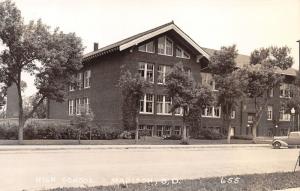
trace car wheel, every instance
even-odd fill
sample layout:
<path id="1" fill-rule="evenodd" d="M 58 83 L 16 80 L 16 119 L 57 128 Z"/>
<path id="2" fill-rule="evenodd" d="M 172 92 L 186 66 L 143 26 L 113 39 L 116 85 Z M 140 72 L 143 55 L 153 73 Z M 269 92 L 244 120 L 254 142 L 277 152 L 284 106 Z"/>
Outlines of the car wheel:
<path id="1" fill-rule="evenodd" d="M 273 148 L 278 149 L 281 147 L 281 143 L 280 142 L 276 142 L 274 143 L 273 144 Z"/>

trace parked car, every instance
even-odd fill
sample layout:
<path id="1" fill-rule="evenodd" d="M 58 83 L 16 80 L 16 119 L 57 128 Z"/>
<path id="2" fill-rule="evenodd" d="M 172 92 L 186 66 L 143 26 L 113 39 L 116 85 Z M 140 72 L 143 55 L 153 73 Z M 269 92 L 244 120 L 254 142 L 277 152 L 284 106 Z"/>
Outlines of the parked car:
<path id="1" fill-rule="evenodd" d="M 274 136 L 272 143 L 273 148 L 278 149 L 282 147 L 287 147 L 300 146 L 300 131 L 295 131 L 297 132 L 290 132 L 288 136 Z"/>

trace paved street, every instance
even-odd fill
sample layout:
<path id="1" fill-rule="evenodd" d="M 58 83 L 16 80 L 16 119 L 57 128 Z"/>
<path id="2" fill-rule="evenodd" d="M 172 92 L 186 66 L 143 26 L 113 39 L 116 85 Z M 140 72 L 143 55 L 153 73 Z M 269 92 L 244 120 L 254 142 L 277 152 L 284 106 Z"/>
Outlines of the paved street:
<path id="1" fill-rule="evenodd" d="M 254 148 L 249 147 L 245 148 L 212 148 L 190 149 L 122 149 L 100 150 L 95 149 L 83 150 L 42 150 L 32 151 L 28 150 L 20 151 L 0 151 L 0 160 L 1 178 L 0 180 L 1 190 L 9 191 L 23 190 L 38 190 L 44 188 L 50 188 L 62 186 L 106 185 L 124 181 L 130 182 L 151 181 L 161 181 L 164 179 L 181 179 L 229 175 L 251 173 L 260 173 L 280 171 L 292 171 L 298 155 L 299 149 L 285 149 L 275 150 L 266 147 Z"/>

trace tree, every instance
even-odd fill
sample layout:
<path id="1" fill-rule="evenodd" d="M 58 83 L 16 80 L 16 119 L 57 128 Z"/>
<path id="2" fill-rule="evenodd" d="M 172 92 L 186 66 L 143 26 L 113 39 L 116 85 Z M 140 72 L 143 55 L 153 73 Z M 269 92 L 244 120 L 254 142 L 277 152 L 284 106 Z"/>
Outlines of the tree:
<path id="1" fill-rule="evenodd" d="M 182 63 L 176 63 L 166 77 L 166 81 L 167 93 L 169 97 L 171 97 L 172 101 L 171 112 L 173 112 L 180 107 L 183 111 L 183 125 L 182 140 L 182 144 L 188 144 L 187 131 L 187 120 L 189 115 L 193 115 L 191 111 L 202 111 L 206 106 L 211 104 L 213 97 L 211 91 L 208 87 L 198 84 L 196 84 L 192 77 L 185 70 Z"/>
<path id="2" fill-rule="evenodd" d="M 139 119 L 138 117 L 139 113 L 140 101 L 143 96 L 144 96 L 145 92 L 145 88 L 149 86 L 149 83 L 140 77 L 138 73 L 134 75 L 132 75 L 130 71 L 126 69 L 123 65 L 121 69 L 121 74 L 118 85 L 117 86 L 121 88 L 122 100 L 122 114 L 123 124 L 128 128 L 132 128 L 132 124 L 134 124 L 135 130 L 135 141 L 137 144 L 139 135 L 138 136 L 139 126 Z"/>
<path id="3" fill-rule="evenodd" d="M 19 100 L 18 104 L 19 110 L 19 119 L 18 138 L 20 143 L 22 143 L 23 137 L 23 128 L 26 120 L 32 116 L 38 107 L 46 98 L 60 102 L 64 101 L 64 98 L 68 84 L 72 81 L 71 76 L 82 67 L 81 61 L 83 49 L 80 39 L 73 33 L 66 34 L 62 32 L 57 28 L 52 32 L 49 26 L 44 25 L 40 19 L 36 22 L 32 21 L 28 24 L 24 24 L 20 10 L 9 0 L 7 0 L 0 3 L 0 38 L 2 43 L 5 48 L 0 54 L 0 82 L 5 84 L 3 89 L 7 89 L 13 82 L 17 87 L 17 92 Z M 39 99 L 37 103 L 27 115 L 24 114 L 23 105 L 21 75 L 23 71 L 35 76 L 35 85 L 38 91 Z"/>
<path id="4" fill-rule="evenodd" d="M 24 99 L 24 104 L 23 106 L 24 110 L 24 114 L 27 115 L 31 112 L 32 108 L 36 106 L 37 105 L 39 100 L 41 99 L 41 95 L 35 94 L 37 95 L 34 95 Z M 32 118 L 36 118 L 43 119 L 47 118 L 47 99 L 44 99 L 42 103 L 38 105 L 35 111 L 32 115 Z"/>
<path id="5" fill-rule="evenodd" d="M 72 126 L 74 126 L 77 132 L 78 142 L 80 145 L 81 141 L 81 137 L 82 133 L 87 132 L 85 131 L 90 131 L 91 127 L 93 126 L 94 116 L 93 112 L 90 110 L 88 113 L 84 107 L 80 107 L 80 115 L 76 115 L 71 118 L 71 122 L 70 122 Z"/>
<path id="6" fill-rule="evenodd" d="M 268 104 L 269 98 L 268 92 L 270 92 L 274 87 L 278 87 L 283 80 L 283 76 L 276 72 L 278 69 L 285 70 L 292 66 L 293 60 L 291 56 L 289 56 L 290 50 L 288 47 L 271 47 L 267 48 L 262 48 L 258 50 L 254 50 L 251 54 L 250 59 L 250 65 L 246 66 L 242 69 L 245 74 L 247 81 L 247 86 L 244 91 L 246 95 L 254 100 L 255 111 L 255 115 L 253 121 L 253 125 L 252 130 L 253 140 L 257 135 L 257 129 L 263 114 L 265 111 Z"/>
<path id="7" fill-rule="evenodd" d="M 218 92 L 217 95 L 217 104 L 221 106 L 221 110 L 223 118 L 227 131 L 227 143 L 230 144 L 231 132 L 231 124 L 232 122 L 231 115 L 239 101 L 244 95 L 243 90 L 246 85 L 246 81 L 242 72 L 237 68 L 237 64 L 235 60 L 238 54 L 238 52 L 235 45 L 227 47 L 221 47 L 221 51 L 216 51 L 211 58 L 211 63 L 210 68 L 213 74 Z"/>

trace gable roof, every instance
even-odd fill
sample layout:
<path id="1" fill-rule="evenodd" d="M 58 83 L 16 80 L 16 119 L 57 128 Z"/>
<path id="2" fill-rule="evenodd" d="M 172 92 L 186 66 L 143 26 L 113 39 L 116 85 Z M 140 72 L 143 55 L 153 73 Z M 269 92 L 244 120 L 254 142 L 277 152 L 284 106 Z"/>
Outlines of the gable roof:
<path id="1" fill-rule="evenodd" d="M 238 67 L 242 67 L 246 65 L 249 65 L 250 63 L 250 56 L 241 54 L 238 54 L 237 58 L 236 59 L 237 65 Z M 282 70 L 278 68 L 276 69 L 276 73 L 284 75 L 295 76 L 296 76 L 298 71 L 297 70 L 293 68 L 289 68 L 286 70 Z M 207 48 L 202 47 L 203 51 L 204 50 L 211 56 L 213 55 L 215 51 L 219 51 L 218 50 Z"/>
<path id="2" fill-rule="evenodd" d="M 88 53 L 83 56 L 83 60 L 85 61 L 96 57 L 116 51 L 121 51 L 136 45 L 142 42 L 161 34 L 166 32 L 169 31 L 173 30 L 178 34 L 185 40 L 202 55 L 208 59 L 209 59 L 209 54 L 205 51 L 193 40 L 185 33 L 178 27 L 175 25 L 173 21 L 163 25 L 135 35 L 117 42 L 104 47 L 92 52 Z"/>

